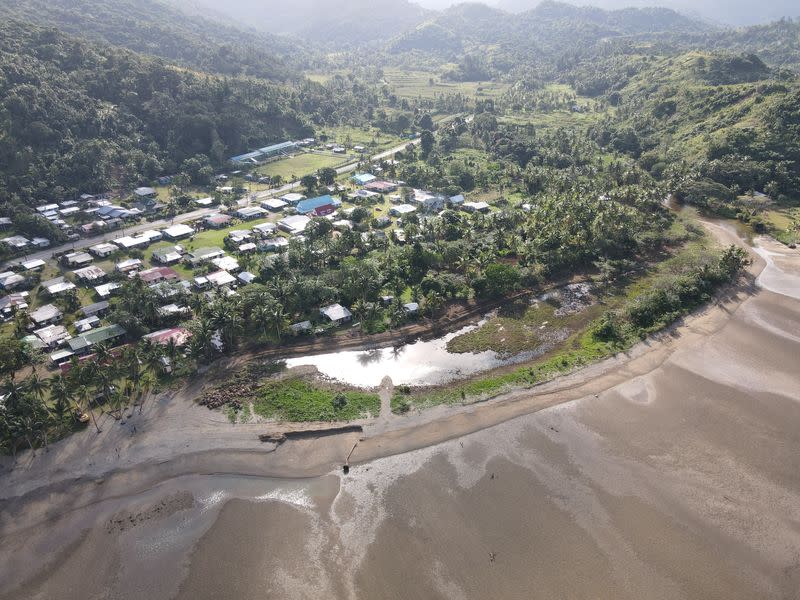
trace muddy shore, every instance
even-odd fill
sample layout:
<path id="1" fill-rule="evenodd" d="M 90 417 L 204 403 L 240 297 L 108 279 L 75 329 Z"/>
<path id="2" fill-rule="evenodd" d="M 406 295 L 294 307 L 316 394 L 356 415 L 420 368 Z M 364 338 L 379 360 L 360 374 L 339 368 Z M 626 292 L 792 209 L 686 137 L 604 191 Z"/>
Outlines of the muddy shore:
<path id="1" fill-rule="evenodd" d="M 279 446 L 258 441 L 264 426 L 230 425 L 222 415 L 192 406 L 193 389 L 159 399 L 123 426 L 104 422 L 102 435 L 78 435 L 4 473 L 0 503 L 0 598 L 420 598 L 795 598 L 800 585 L 800 373 L 800 257 L 764 240 L 750 274 L 760 285 L 747 283 L 720 302 L 630 352 L 532 390 L 516 392 L 476 406 L 431 409 L 420 414 L 363 424 L 365 432 L 287 441 Z M 355 444 L 348 476 L 339 467 Z M 732 232 L 717 230 L 720 239 L 732 239 Z"/>

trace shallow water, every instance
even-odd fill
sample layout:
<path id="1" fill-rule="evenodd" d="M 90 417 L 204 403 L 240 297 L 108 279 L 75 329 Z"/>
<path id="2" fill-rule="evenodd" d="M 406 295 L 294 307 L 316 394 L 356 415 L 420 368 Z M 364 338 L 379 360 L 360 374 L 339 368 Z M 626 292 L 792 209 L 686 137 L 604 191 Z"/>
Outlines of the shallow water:
<path id="1" fill-rule="evenodd" d="M 419 341 L 397 347 L 387 347 L 364 351 L 346 351 L 288 359 L 286 363 L 288 367 L 312 365 L 326 376 L 357 387 L 378 387 L 385 376 L 389 376 L 395 385 L 440 385 L 479 372 L 527 360 L 535 356 L 534 352 L 505 357 L 493 351 L 459 354 L 447 352 L 447 343 L 454 338 L 479 328 L 486 322 L 482 321 L 477 324 L 468 326 L 439 338 L 427 341 Z"/>

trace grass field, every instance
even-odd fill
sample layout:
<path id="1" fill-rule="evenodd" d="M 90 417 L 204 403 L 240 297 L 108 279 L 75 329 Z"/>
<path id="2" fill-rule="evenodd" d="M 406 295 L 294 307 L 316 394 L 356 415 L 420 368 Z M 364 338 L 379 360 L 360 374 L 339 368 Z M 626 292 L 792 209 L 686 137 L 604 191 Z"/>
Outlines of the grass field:
<path id="1" fill-rule="evenodd" d="M 452 82 L 442 81 L 436 74 L 418 71 L 407 71 L 396 69 L 385 69 L 385 79 L 387 83 L 397 96 L 412 98 L 433 98 L 439 95 L 453 94 L 460 93 L 470 97 L 479 99 L 496 98 L 503 94 L 508 88 L 507 84 L 495 82 Z"/>
<path id="2" fill-rule="evenodd" d="M 317 131 L 317 135 L 320 140 L 326 139 L 330 142 L 336 142 L 347 146 L 356 145 L 364 146 L 370 154 L 372 154 L 398 146 L 403 143 L 403 139 L 396 135 L 383 132 L 376 128 L 367 126 L 363 127 L 359 127 L 344 125 L 322 128 Z"/>
<path id="3" fill-rule="evenodd" d="M 254 172 L 259 175 L 272 177 L 279 176 L 286 182 L 299 179 L 306 175 L 313 174 L 324 167 L 339 167 L 354 161 L 353 156 L 310 153 L 303 153 L 292 157 L 271 162 L 257 168 Z"/>

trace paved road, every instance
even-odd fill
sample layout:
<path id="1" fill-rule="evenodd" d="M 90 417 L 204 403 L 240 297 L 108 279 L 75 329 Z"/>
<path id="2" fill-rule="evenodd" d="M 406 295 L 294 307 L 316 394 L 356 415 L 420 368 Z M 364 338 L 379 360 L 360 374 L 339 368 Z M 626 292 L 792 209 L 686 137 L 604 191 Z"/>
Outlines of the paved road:
<path id="1" fill-rule="evenodd" d="M 82 250 L 103 242 L 107 242 L 122 236 L 138 233 L 155 228 L 166 227 L 172 224 L 197 220 L 218 211 L 214 208 L 207 208 L 177 215 L 171 219 L 162 219 L 107 232 L 103 234 L 54 247 L 13 259 L 4 263 L 3 268 L 5 268 L 35 259 L 50 260 L 53 254 L 65 252 L 71 250 Z M 286 184 L 282 187 L 255 193 L 251 196 L 258 200 L 287 193 L 301 186 L 300 180 Z M 404 150 L 410 144 L 418 145 L 421 139 L 417 138 L 373 156 L 369 160 L 374 161 L 386 159 Z M 360 162 L 356 161 L 338 168 L 337 174 L 343 174 L 355 171 Z M 437 123 L 439 125 L 457 117 L 457 116 L 448 117 Z M 470 116 L 465 120 L 470 121 L 472 117 Z"/>

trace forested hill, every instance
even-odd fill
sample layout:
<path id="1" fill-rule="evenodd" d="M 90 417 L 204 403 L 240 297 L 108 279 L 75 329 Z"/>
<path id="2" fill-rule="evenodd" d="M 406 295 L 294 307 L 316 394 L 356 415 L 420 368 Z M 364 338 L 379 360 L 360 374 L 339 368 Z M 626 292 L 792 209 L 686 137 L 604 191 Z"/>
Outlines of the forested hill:
<path id="1" fill-rule="evenodd" d="M 293 41 L 253 30 L 247 30 L 183 12 L 172 6 L 157 0 L 0 0 L 0 19 L 13 19 L 45 26 L 55 27 L 67 33 L 95 41 L 128 48 L 137 52 L 157 56 L 200 70 L 228 75 L 248 75 L 275 80 L 290 80 L 298 77 L 311 60 L 311 53 Z"/>
<path id="2" fill-rule="evenodd" d="M 305 114 L 312 114 L 323 101 L 314 94 L 323 93 L 312 84 L 296 89 L 253 79 L 237 79 L 203 76 L 165 64 L 163 60 L 139 55 L 127 50 L 95 45 L 52 30 L 12 21 L 0 25 L 0 201 L 17 200 L 27 203 L 48 199 L 57 200 L 73 197 L 80 192 L 99 192 L 120 185 L 131 186 L 175 170 L 197 154 L 200 167 L 209 163 L 221 165 L 229 155 L 270 141 L 305 136 L 313 132 Z"/>
<path id="3" fill-rule="evenodd" d="M 430 14 L 415 3 L 408 0 L 348 0 L 344 2 L 312 0 L 240 0 L 236 2 L 221 3 L 217 0 L 168 0 L 174 4 L 183 7 L 199 7 L 219 11 L 236 20 L 269 32 L 296 35 L 328 52 L 334 52 L 342 48 L 381 41 L 414 27 Z"/>
<path id="4" fill-rule="evenodd" d="M 605 93 L 604 100 L 616 106 L 615 114 L 592 128 L 595 138 L 600 144 L 637 157 L 641 165 L 656 177 L 671 180 L 670 188 L 689 198 L 693 203 L 711 207 L 716 210 L 735 201 L 739 195 L 752 190 L 764 191 L 773 198 L 795 197 L 800 184 L 800 83 L 795 76 L 770 70 L 758 57 L 699 52 L 692 52 L 676 56 L 631 59 L 616 70 L 610 63 L 595 65 L 595 69 L 611 72 L 610 80 L 615 82 Z"/>
<path id="5" fill-rule="evenodd" d="M 473 55 L 473 59 L 482 64 L 484 68 L 461 73 L 461 78 L 485 79 L 488 75 L 508 72 L 521 67 L 527 69 L 536 66 L 552 71 L 558 68 L 557 60 L 566 55 L 601 53 L 609 41 L 621 39 L 628 41 L 639 39 L 657 43 L 664 37 L 695 35 L 707 31 L 708 26 L 666 9 L 629 9 L 609 11 L 554 2 L 544 2 L 533 10 L 520 14 L 511 14 L 479 4 L 461 4 L 445 11 L 435 18 L 393 40 L 389 46 L 390 53 L 418 52 L 445 60 L 458 61 L 462 53 Z"/>

